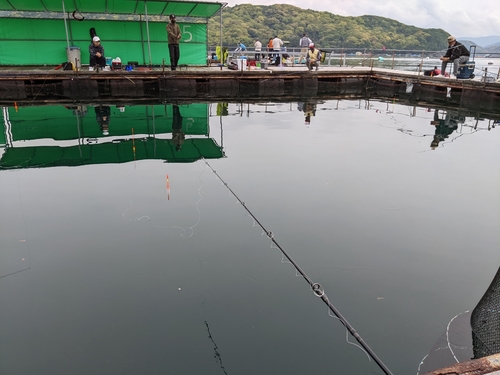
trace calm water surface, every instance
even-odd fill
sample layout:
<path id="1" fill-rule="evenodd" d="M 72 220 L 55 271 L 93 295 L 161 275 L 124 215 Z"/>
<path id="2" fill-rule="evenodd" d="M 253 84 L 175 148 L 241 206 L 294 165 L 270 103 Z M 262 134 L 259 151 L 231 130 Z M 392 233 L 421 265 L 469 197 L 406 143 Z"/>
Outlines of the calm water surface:
<path id="1" fill-rule="evenodd" d="M 177 152 L 172 138 L 176 123 L 172 106 L 110 108 L 109 135 L 104 135 L 91 106 L 85 116 L 76 117 L 69 108 L 51 107 L 43 115 L 30 108 L 4 109 L 3 122 L 8 129 L 1 152 L 0 245 L 0 374 L 379 374 L 383 372 L 357 347 L 346 342 L 346 330 L 296 272 L 205 162 L 214 169 L 314 282 L 321 283 L 330 299 L 394 374 L 416 374 L 421 363 L 452 319 L 476 306 L 499 267 L 500 177 L 498 171 L 500 135 L 492 120 L 374 101 L 327 101 L 311 106 L 294 103 L 245 104 L 181 106 L 183 140 Z M 65 166 L 64 155 L 70 154 L 72 162 Z M 194 148 L 208 158 L 201 160 L 194 152 Z M 39 168 L 14 168 L 31 163 Z M 20 147 L 30 152 L 13 155 Z M 312 115 L 307 124 L 304 109 Z"/>

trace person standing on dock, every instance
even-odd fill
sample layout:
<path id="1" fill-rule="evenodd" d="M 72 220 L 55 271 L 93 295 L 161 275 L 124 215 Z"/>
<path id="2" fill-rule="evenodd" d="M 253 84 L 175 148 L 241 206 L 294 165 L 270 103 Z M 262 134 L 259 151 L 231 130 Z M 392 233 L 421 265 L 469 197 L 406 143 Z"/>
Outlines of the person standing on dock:
<path id="1" fill-rule="evenodd" d="M 470 53 L 464 45 L 457 41 L 455 37 L 450 35 L 447 39 L 448 43 L 448 48 L 445 55 L 441 57 L 442 63 L 441 74 L 445 75 L 447 64 L 452 61 L 454 65 L 453 70 L 453 74 L 456 76 L 458 72 L 459 65 L 468 62 L 470 55 Z"/>
<path id="2" fill-rule="evenodd" d="M 271 58 L 272 56 L 272 52 L 271 54 L 273 47 L 273 43 L 272 45 L 273 39 L 274 38 L 269 38 L 269 40 L 267 46 L 268 56 L 266 57 Z"/>
<path id="3" fill-rule="evenodd" d="M 275 65 L 280 65 L 281 61 L 281 49 L 283 45 L 283 41 L 276 35 L 272 42 L 273 49 L 274 53 L 275 58 L 276 56 Z"/>
<path id="4" fill-rule="evenodd" d="M 302 63 L 302 59 L 307 55 L 308 51 L 308 47 L 312 42 L 312 40 L 308 37 L 307 36 L 305 32 L 299 42 L 300 49 L 301 47 L 298 63 L 300 64 Z"/>
<path id="5" fill-rule="evenodd" d="M 181 31 L 179 26 L 176 22 L 176 17 L 173 13 L 169 17 L 170 21 L 167 25 L 166 29 L 168 36 L 168 42 L 169 52 L 170 56 L 171 70 L 176 70 L 180 56 L 179 41 L 181 38 Z"/>
<path id="6" fill-rule="evenodd" d="M 256 39 L 255 44 L 254 42 L 255 53 L 255 57 L 254 57 L 256 61 L 260 61 L 261 56 L 262 44 L 259 39 Z"/>
<path id="7" fill-rule="evenodd" d="M 104 55 L 104 49 L 98 36 L 94 36 L 92 40 L 92 44 L 90 44 L 89 49 L 90 59 L 89 66 L 89 70 L 92 71 L 96 68 L 105 68 L 106 62 Z"/>

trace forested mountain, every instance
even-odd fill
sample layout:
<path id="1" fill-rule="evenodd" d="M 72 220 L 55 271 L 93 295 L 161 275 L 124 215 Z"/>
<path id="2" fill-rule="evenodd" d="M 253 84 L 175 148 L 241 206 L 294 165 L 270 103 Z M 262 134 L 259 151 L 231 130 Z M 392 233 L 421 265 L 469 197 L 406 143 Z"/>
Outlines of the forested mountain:
<path id="1" fill-rule="evenodd" d="M 222 16 L 223 24 L 223 45 L 235 45 L 240 41 L 250 47 L 258 37 L 265 46 L 269 38 L 278 35 L 282 40 L 290 42 L 289 47 L 297 47 L 302 34 L 306 33 L 318 46 L 337 48 L 367 48 L 380 49 L 384 47 L 388 49 L 439 51 L 447 48 L 446 38 L 449 34 L 441 29 L 424 29 L 403 24 L 397 21 L 387 18 L 375 16 L 343 17 L 332 13 L 309 10 L 286 4 L 278 4 L 267 6 L 261 6 L 245 4 L 224 8 Z M 213 46 L 220 44 L 220 17 L 216 16 L 209 21 L 209 44 Z"/>

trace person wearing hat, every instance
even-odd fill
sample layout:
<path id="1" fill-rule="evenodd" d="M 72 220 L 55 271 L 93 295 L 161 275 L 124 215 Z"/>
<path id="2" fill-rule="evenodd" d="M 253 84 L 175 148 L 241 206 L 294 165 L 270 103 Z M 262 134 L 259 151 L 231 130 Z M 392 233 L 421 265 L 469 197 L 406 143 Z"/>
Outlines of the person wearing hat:
<path id="1" fill-rule="evenodd" d="M 97 68 L 99 67 L 104 68 L 106 65 L 106 61 L 104 55 L 104 49 L 98 36 L 94 36 L 92 40 L 92 44 L 90 44 L 89 49 L 90 59 L 89 66 L 89 70 L 94 70 L 95 66 Z"/>
<path id="2" fill-rule="evenodd" d="M 318 70 L 319 64 L 320 54 L 320 50 L 316 49 L 314 43 L 310 43 L 309 45 L 309 49 L 306 55 L 306 67 L 307 65 L 309 71 L 311 71 L 313 67 L 316 67 L 316 70 Z"/>
<path id="3" fill-rule="evenodd" d="M 470 53 L 464 45 L 457 41 L 455 37 L 450 35 L 447 39 L 448 43 L 448 48 L 445 55 L 441 57 L 442 63 L 441 74 L 445 75 L 447 64 L 452 61 L 454 65 L 453 70 L 453 74 L 456 76 L 458 72 L 459 65 L 468 62 L 470 55 Z"/>
<path id="4" fill-rule="evenodd" d="M 170 56 L 171 70 L 176 70 L 180 56 L 179 41 L 181 38 L 181 31 L 179 26 L 176 22 L 176 17 L 173 13 L 169 17 L 170 21 L 167 25 L 166 28 L 168 36 L 168 42 L 169 52 Z"/>

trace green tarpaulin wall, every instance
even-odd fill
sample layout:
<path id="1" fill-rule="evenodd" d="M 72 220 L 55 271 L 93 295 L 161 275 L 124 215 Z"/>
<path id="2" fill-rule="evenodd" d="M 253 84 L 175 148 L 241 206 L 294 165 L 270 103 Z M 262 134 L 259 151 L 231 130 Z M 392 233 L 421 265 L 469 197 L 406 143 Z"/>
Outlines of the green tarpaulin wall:
<path id="1" fill-rule="evenodd" d="M 67 46 L 64 19 L 0 18 L 0 65 L 58 65 L 67 60 L 66 50 Z M 73 20 L 68 20 L 68 30 L 70 45 L 80 47 L 81 64 L 85 65 L 89 63 L 90 28 L 95 28 L 97 34 L 101 39 L 105 52 L 105 56 L 113 58 L 119 57 L 124 65 L 129 61 L 136 61 L 140 64 L 149 64 L 149 54 L 146 23 L 137 21 L 87 20 L 80 22 Z M 198 23 L 179 23 L 182 33 L 179 64 L 196 65 L 207 65 L 207 25 Z M 151 54 L 151 64 L 160 65 L 164 58 L 166 66 L 170 64 L 165 22 L 149 22 L 149 27 Z"/>
<path id="2" fill-rule="evenodd" d="M 221 147 L 216 144 L 213 139 L 208 138 L 194 139 L 186 139 L 181 150 L 176 151 L 175 143 L 171 140 L 149 138 L 134 142 L 136 152 L 134 153 L 132 140 L 127 140 L 117 143 L 107 143 L 64 147 L 50 146 L 7 148 L 0 161 L 0 170 L 10 169 L 37 168 L 63 166 L 77 166 L 91 164 L 122 163 L 146 159 L 158 159 L 170 162 L 192 162 L 204 158 L 220 158 L 224 156 Z"/>
<path id="3" fill-rule="evenodd" d="M 85 106 L 86 116 L 77 118 L 76 113 L 77 107 L 51 106 L 39 106 L 37 107 L 20 107 L 17 112 L 11 107 L 7 109 L 10 123 L 10 132 L 12 136 L 12 141 L 18 141 L 40 139 L 69 140 L 82 138 L 97 138 L 103 136 L 96 119 L 95 106 Z M 127 136 L 132 134 L 132 127 L 136 136 L 159 134 L 172 132 L 172 105 L 156 105 L 152 106 L 126 106 L 123 113 L 115 106 L 110 106 L 109 136 Z M 178 106 L 183 120 L 182 129 L 184 134 L 191 135 L 209 135 L 208 118 L 208 103 L 196 103 Z M 5 120 L 2 114 L 2 125 Z"/>

